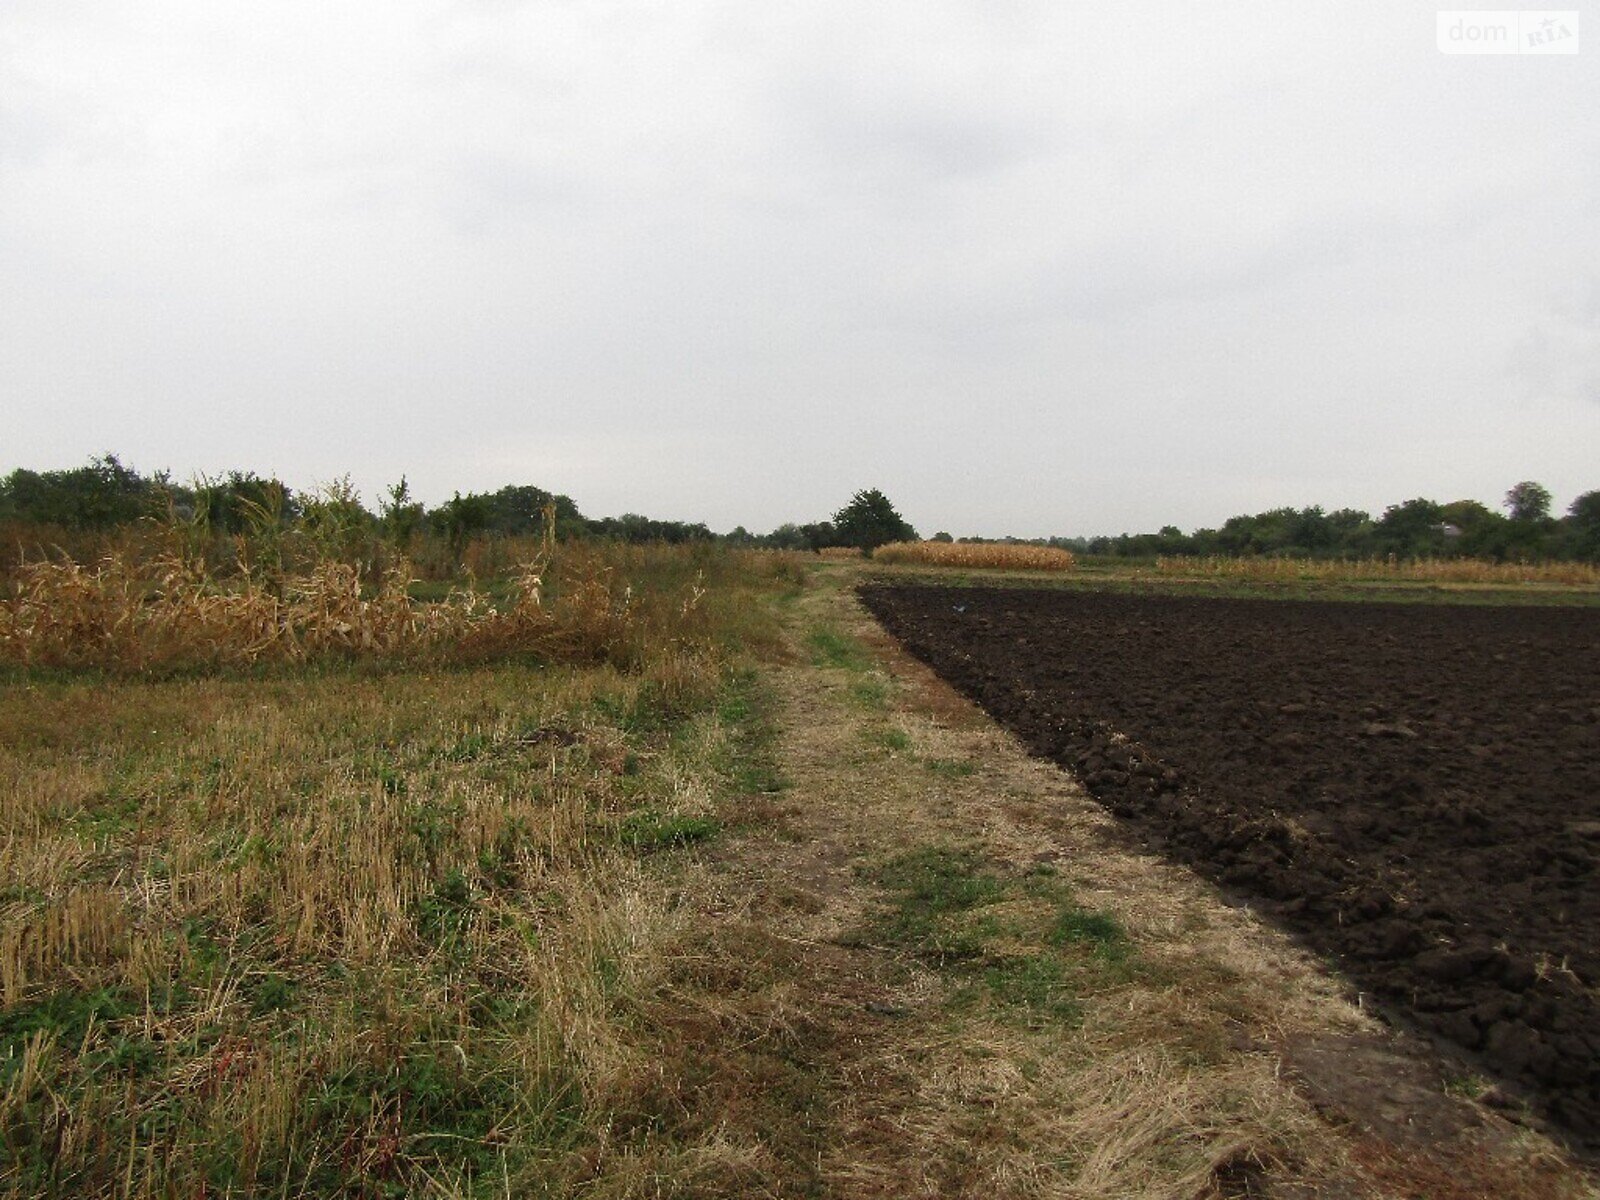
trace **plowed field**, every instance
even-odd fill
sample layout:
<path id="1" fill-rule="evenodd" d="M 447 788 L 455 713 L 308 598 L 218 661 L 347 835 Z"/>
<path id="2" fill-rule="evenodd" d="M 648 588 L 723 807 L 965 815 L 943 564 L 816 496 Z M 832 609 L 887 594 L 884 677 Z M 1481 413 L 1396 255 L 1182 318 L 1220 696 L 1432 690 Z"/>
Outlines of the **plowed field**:
<path id="1" fill-rule="evenodd" d="M 861 598 L 892 634 L 1029 745 L 1077 774 L 1096 798 L 1143 839 L 1244 897 L 1336 961 L 1357 986 L 1458 1046 L 1592 1151 L 1600 1140 L 1600 879 L 1600 610 L 1363 604 L 1072 593 L 1056 590 L 867 586 Z"/>

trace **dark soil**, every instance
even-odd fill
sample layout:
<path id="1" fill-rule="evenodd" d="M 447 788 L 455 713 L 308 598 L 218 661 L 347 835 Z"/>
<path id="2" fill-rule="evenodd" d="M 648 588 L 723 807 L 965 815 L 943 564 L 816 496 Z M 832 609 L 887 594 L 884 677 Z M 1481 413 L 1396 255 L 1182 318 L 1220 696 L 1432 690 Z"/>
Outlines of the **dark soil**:
<path id="1" fill-rule="evenodd" d="M 1045 590 L 867 586 L 862 600 L 905 646 L 1045 756 L 1074 771 L 1098 800 L 1143 839 L 1234 891 L 1336 960 L 1357 986 L 1469 1054 L 1589 1153 L 1600 1147 L 1600 772 L 1600 610 L 1553 608 L 1492 608 L 1142 596 Z"/>

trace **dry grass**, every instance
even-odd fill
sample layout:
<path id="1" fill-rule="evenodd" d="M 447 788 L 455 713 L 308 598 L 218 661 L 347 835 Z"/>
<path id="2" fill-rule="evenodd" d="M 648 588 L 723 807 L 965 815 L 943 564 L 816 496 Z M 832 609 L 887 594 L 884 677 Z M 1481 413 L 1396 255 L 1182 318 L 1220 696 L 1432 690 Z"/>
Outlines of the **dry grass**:
<path id="1" fill-rule="evenodd" d="M 1021 543 L 953 543 L 922 541 L 891 543 L 874 550 L 873 561 L 882 563 L 979 569 L 986 568 L 1020 570 L 1067 571 L 1073 568 L 1076 559 L 1070 551 L 1052 547 Z"/>
<path id="2" fill-rule="evenodd" d="M 1583 586 L 1600 586 L 1600 565 L 1571 562 L 1523 563 L 1497 563 L 1471 559 L 1431 559 L 1401 560 L 1394 557 L 1353 560 L 1320 560 L 1278 557 L 1158 557 L 1155 569 L 1158 575 L 1187 578 L 1280 581 L 1403 581 L 1500 585 L 1539 583 Z"/>
<path id="3" fill-rule="evenodd" d="M 574 666 L 513 662 L 117 678 L 16 670 L 0 699 L 0 1195 L 569 1195 L 656 1195 L 663 1177 L 731 1196 L 771 1167 L 753 1137 L 691 1112 L 659 1086 L 682 1013 L 700 1009 L 677 975 L 686 957 L 717 958 L 684 901 L 697 870 L 671 848 L 716 834 L 724 797 L 741 783 L 748 713 L 731 646 L 771 644 L 770 596 L 795 582 L 791 563 L 779 557 L 638 549 L 574 564 L 570 617 L 539 617 L 540 647 L 569 637 Z M 285 595 L 281 608 L 312 613 L 292 631 L 312 648 L 306 629 L 383 627 L 340 576 L 330 595 Z M 53 586 L 87 590 L 97 614 L 119 603 L 125 583 L 111 569 L 99 580 L 61 571 Z M 122 647 L 167 646 L 146 626 Z M 81 634 L 52 634 L 48 646 L 77 647 Z M 191 614 L 217 598 L 184 591 Z"/>

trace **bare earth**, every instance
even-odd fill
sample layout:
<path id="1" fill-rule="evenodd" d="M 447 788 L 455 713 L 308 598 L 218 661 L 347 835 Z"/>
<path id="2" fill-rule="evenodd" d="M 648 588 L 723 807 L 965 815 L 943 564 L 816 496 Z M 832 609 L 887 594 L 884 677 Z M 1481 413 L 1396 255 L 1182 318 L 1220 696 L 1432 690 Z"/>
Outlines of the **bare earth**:
<path id="1" fill-rule="evenodd" d="M 849 568 L 827 568 L 793 604 L 787 622 L 792 661 L 768 670 L 785 790 L 740 799 L 728 817 L 736 831 L 711 850 L 702 922 L 718 960 L 741 959 L 740 977 L 717 991 L 728 1006 L 684 1038 L 724 1043 L 699 1086 L 702 1096 L 752 1094 L 751 1121 L 781 1164 L 782 1194 L 834 1196 L 1440 1198 L 1596 1196 L 1592 1181 L 1535 1132 L 1474 1100 L 1482 1084 L 1429 1057 L 1361 1010 L 1352 991 L 1311 958 L 1187 871 L 1128 849 L 1105 814 L 1065 772 L 1026 755 L 1017 744 L 890 640 L 853 600 Z M 929 927 L 891 919 L 914 906 L 894 871 L 906 862 L 960 863 L 972 887 Z"/>

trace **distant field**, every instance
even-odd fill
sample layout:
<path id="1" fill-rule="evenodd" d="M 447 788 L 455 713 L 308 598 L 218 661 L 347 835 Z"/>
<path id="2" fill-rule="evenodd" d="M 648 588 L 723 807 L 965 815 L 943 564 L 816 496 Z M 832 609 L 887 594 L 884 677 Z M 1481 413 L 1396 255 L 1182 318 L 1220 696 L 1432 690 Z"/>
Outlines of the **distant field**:
<path id="1" fill-rule="evenodd" d="M 872 555 L 873 562 L 894 565 L 901 564 L 979 569 L 990 568 L 1035 571 L 1068 571 L 1074 566 L 1074 555 L 1066 550 L 1023 543 L 964 543 L 920 541 L 891 543 L 877 548 Z"/>
<path id="2" fill-rule="evenodd" d="M 1386 572 L 1373 564 L 1347 564 L 1343 575 L 1326 564 L 1288 560 L 1289 564 L 1262 568 L 1199 570 L 1158 569 L 1158 562 L 1079 556 L 1071 571 L 1043 573 L 1001 568 L 940 568 L 873 561 L 868 573 L 883 580 L 925 581 L 957 586 L 988 586 L 1007 582 L 1075 591 L 1101 591 L 1140 594 L 1170 594 L 1491 605 L 1559 605 L 1600 606 L 1600 583 L 1559 582 L 1552 579 L 1466 578 L 1471 572 L 1453 564 L 1437 578 L 1428 578 L 1420 569 Z M 1552 576 L 1570 570 L 1572 578 L 1583 578 L 1584 564 L 1553 564 Z M 1171 560 L 1170 565 L 1204 560 Z"/>
<path id="3" fill-rule="evenodd" d="M 1158 575 L 1181 578 L 1213 578 L 1274 581 L 1389 581 L 1494 585 L 1543 584 L 1600 588 L 1600 566 L 1581 562 L 1499 563 L 1468 559 L 1384 559 L 1324 560 L 1269 557 L 1165 557 L 1156 559 L 1154 569 Z"/>

